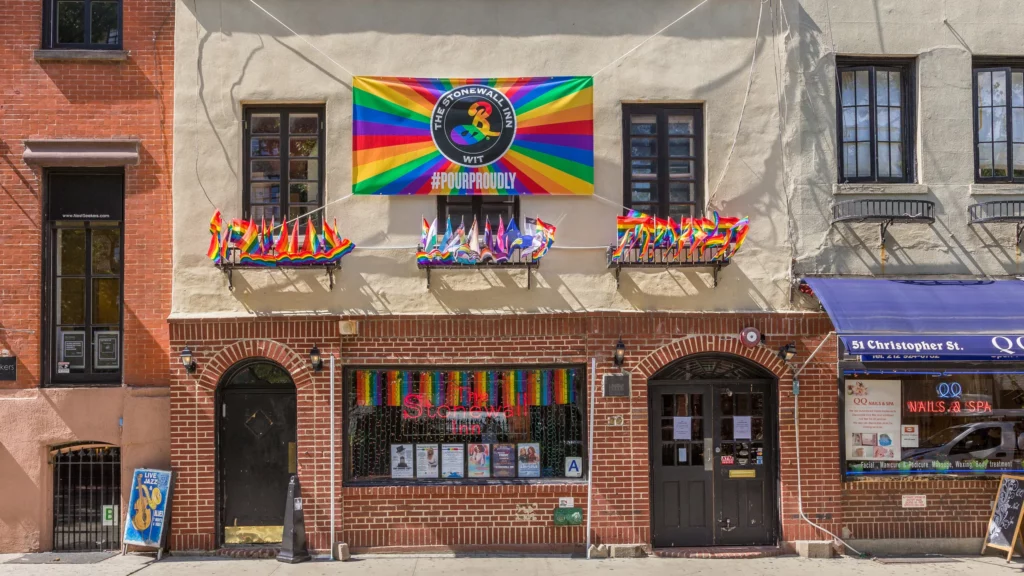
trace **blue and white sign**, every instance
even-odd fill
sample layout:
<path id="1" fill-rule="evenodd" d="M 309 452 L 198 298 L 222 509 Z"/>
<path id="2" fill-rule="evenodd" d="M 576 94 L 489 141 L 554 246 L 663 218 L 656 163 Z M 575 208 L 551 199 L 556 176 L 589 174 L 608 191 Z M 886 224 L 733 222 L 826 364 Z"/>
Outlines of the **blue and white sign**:
<path id="1" fill-rule="evenodd" d="M 136 469 L 133 475 L 131 495 L 129 499 L 123 544 L 157 548 L 161 547 L 171 495 L 172 483 L 172 472 L 152 469 Z"/>
<path id="2" fill-rule="evenodd" d="M 848 355 L 860 356 L 863 361 L 933 361 L 956 360 L 991 360 L 1024 361 L 1024 335 L 958 335 L 936 336 L 898 335 L 846 335 L 840 337 Z"/>

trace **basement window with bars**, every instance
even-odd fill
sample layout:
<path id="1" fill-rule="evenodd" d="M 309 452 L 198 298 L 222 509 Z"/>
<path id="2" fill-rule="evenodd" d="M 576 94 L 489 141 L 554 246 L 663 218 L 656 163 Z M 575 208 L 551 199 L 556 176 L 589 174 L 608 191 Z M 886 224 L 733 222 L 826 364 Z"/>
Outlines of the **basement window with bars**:
<path id="1" fill-rule="evenodd" d="M 418 367 L 348 369 L 345 374 L 345 475 L 347 484 L 464 483 L 523 483 L 584 477 L 585 441 L 584 367 L 580 366 L 543 366 L 537 367 L 434 368 Z"/>

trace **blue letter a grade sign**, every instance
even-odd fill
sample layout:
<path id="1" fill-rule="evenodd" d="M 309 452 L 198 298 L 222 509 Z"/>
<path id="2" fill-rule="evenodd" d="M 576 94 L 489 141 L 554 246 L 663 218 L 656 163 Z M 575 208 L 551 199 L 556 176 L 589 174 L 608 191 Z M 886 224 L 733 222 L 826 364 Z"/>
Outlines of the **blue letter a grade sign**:
<path id="1" fill-rule="evenodd" d="M 565 477 L 575 477 L 577 478 L 582 476 L 582 457 L 565 457 Z"/>

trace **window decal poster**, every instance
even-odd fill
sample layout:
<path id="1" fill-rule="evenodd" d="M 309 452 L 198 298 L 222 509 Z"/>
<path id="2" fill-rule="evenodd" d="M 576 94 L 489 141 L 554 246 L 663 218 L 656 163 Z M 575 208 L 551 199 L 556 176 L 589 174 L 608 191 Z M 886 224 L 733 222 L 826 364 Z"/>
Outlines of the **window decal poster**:
<path id="1" fill-rule="evenodd" d="M 515 444 L 496 444 L 492 446 L 492 457 L 493 477 L 498 478 L 512 478 L 516 477 L 516 448 Z"/>
<path id="2" fill-rule="evenodd" d="M 123 543 L 139 546 L 158 548 L 162 546 L 162 541 L 171 495 L 172 472 L 168 471 L 148 469 L 135 469 L 132 479 L 132 486 L 129 498 Z"/>
<path id="3" fill-rule="evenodd" d="M 589 77 L 486 78 L 404 78 L 356 76 L 353 81 L 353 194 L 374 195 L 588 195 L 593 194 L 593 79 Z"/>
<path id="4" fill-rule="evenodd" d="M 866 380 L 846 379 L 845 413 L 846 451 L 848 460 L 869 461 L 899 461 L 901 457 L 901 380 Z"/>

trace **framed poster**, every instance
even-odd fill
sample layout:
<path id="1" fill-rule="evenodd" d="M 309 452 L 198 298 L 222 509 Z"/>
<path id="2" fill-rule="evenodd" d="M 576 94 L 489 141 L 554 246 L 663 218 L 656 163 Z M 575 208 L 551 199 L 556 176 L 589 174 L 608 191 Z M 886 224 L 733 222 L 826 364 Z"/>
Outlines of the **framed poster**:
<path id="1" fill-rule="evenodd" d="M 489 444 L 468 444 L 468 478 L 490 478 L 490 463 L 491 457 Z"/>
<path id="2" fill-rule="evenodd" d="M 848 460 L 859 461 L 900 461 L 902 436 L 901 421 L 901 380 L 868 380 L 846 379 L 845 415 L 846 455 Z"/>
<path id="3" fill-rule="evenodd" d="M 391 460 L 390 465 L 392 478 L 413 478 L 415 470 L 413 466 L 414 453 L 412 444 L 391 444 Z"/>
<path id="4" fill-rule="evenodd" d="M 496 444 L 492 446 L 492 459 L 493 477 L 498 478 L 512 478 L 516 477 L 516 444 Z"/>
<path id="5" fill-rule="evenodd" d="M 441 448 L 441 477 L 447 479 L 461 479 L 465 477 L 465 445 L 461 444 L 443 444 Z"/>
<path id="6" fill-rule="evenodd" d="M 540 477 L 540 471 L 541 456 L 539 443 L 519 443 L 517 460 L 518 462 L 518 476 L 528 478 L 536 478 Z"/>
<path id="7" fill-rule="evenodd" d="M 357 76 L 353 78 L 352 193 L 356 195 L 588 195 L 594 194 L 593 77 L 581 76 L 509 78 L 409 78 Z"/>
<path id="8" fill-rule="evenodd" d="M 439 463 L 440 459 L 438 445 L 436 444 L 416 444 L 416 478 L 439 478 Z"/>
<path id="9" fill-rule="evenodd" d="M 59 366 L 58 373 L 70 373 L 71 369 L 80 370 L 84 370 L 85 366 L 85 332 L 80 330 L 61 330 L 59 336 L 59 363 L 66 363 L 66 366 Z M 61 372 L 59 368 L 67 368 L 68 372 Z"/>
<path id="10" fill-rule="evenodd" d="M 120 331 L 96 331 L 94 334 L 95 341 L 94 356 L 94 363 L 93 367 L 96 369 L 118 369 L 120 366 Z"/>
<path id="11" fill-rule="evenodd" d="M 172 472 L 152 469 L 136 469 L 133 474 L 123 541 L 123 545 L 132 545 L 162 549 L 165 534 L 164 530 L 170 505 L 172 486 Z"/>

